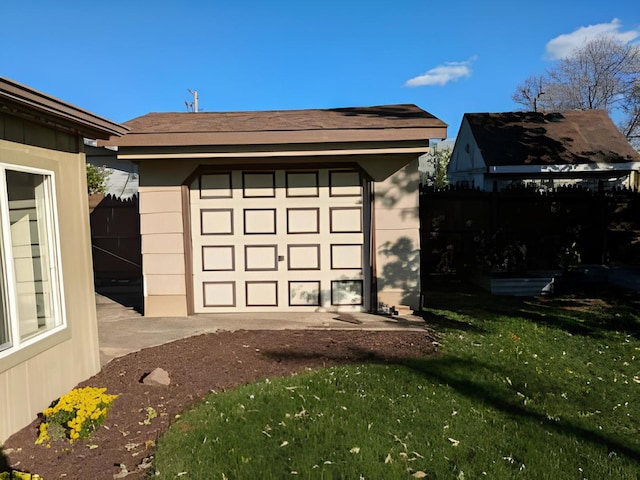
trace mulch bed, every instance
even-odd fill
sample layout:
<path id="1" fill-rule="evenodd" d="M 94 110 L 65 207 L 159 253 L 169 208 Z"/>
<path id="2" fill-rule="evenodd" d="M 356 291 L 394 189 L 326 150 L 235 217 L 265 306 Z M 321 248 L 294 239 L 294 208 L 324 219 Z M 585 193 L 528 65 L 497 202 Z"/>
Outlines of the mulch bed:
<path id="1" fill-rule="evenodd" d="M 145 478 L 150 473 L 156 441 L 181 412 L 209 392 L 220 392 L 261 379 L 287 375 L 307 369 L 372 361 L 398 362 L 411 357 L 424 356 L 434 352 L 433 337 L 428 331 L 353 331 L 285 330 L 281 331 L 244 331 L 212 333 L 188 338 L 128 355 L 111 361 L 96 375 L 79 386 L 107 387 L 107 393 L 119 394 L 105 422 L 87 441 L 78 441 L 72 444 L 63 441 L 53 442 L 50 448 L 36 444 L 38 420 L 5 441 L 0 459 L 0 469 L 9 467 L 41 475 L 45 480 L 85 478 L 95 480 L 121 478 L 132 480 Z M 171 381 L 169 386 L 147 386 L 140 380 L 157 367 L 168 371 Z M 147 406 L 155 409 L 159 416 L 147 421 Z"/>

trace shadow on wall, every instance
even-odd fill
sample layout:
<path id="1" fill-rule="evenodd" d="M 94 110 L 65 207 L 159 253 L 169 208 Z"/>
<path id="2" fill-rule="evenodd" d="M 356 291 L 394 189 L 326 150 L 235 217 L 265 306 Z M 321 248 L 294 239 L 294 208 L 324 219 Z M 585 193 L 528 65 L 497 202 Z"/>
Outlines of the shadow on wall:
<path id="1" fill-rule="evenodd" d="M 317 290 L 316 288 L 306 289 L 302 287 L 291 286 L 289 301 L 292 306 L 317 306 L 319 311 L 326 311 L 326 308 L 331 308 L 341 306 L 358 306 L 363 305 L 363 281 L 351 279 L 347 277 L 343 277 L 335 281 L 335 289 L 332 281 L 332 289 Z M 298 282 L 302 284 L 308 282 Z"/>
<path id="2" fill-rule="evenodd" d="M 390 208 L 394 208 L 402 198 L 416 193 L 419 188 L 420 180 L 416 161 L 415 165 L 409 165 L 396 172 L 385 182 L 376 183 L 375 188 L 375 195 L 383 207 Z M 416 204 L 416 208 L 401 209 L 400 215 L 403 220 L 407 218 L 419 218 L 419 210 Z"/>
<path id="3" fill-rule="evenodd" d="M 401 289 L 401 304 L 411 306 L 415 308 L 419 308 L 419 281 L 420 251 L 418 246 L 414 245 L 413 240 L 404 236 L 397 239 L 396 243 L 386 242 L 379 248 L 379 253 L 385 257 L 382 269 L 379 269 L 379 275 L 377 279 L 379 290 L 390 289 Z"/>

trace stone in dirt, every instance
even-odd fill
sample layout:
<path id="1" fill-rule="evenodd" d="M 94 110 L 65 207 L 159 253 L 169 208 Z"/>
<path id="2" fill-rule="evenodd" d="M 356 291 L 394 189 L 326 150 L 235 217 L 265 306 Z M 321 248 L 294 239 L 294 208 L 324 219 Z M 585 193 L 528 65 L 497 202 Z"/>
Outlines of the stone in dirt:
<path id="1" fill-rule="evenodd" d="M 143 377 L 142 382 L 143 384 L 153 386 L 168 386 L 170 383 L 170 378 L 168 372 L 161 368 L 156 368 L 148 374 Z"/>

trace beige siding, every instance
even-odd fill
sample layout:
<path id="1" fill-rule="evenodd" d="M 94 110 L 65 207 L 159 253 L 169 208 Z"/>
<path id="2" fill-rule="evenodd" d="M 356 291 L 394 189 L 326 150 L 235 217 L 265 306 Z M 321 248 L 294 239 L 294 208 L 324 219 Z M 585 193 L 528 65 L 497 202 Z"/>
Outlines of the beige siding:
<path id="1" fill-rule="evenodd" d="M 187 315 L 186 295 L 153 295 L 151 296 L 145 296 L 145 315 L 152 317 L 183 317 Z"/>
<path id="2" fill-rule="evenodd" d="M 378 301 L 394 306 L 407 305 L 414 309 L 419 309 L 420 274 L 419 270 L 420 258 L 419 251 L 420 245 L 419 196 L 418 187 L 419 183 L 418 160 L 416 159 L 384 181 L 374 183 L 375 238 L 376 268 L 378 283 Z"/>
<path id="3" fill-rule="evenodd" d="M 37 342 L 0 360 L 0 442 L 35 419 L 37 415 L 53 401 L 82 381 L 98 372 L 100 368 L 95 302 L 91 261 L 91 253 L 84 155 L 57 152 L 0 140 L 0 161 L 16 165 L 24 165 L 54 171 L 59 223 L 61 260 L 67 327 L 64 331 Z"/>
<path id="4" fill-rule="evenodd" d="M 182 193 L 180 185 L 170 186 L 140 187 L 141 237 L 143 253 L 144 298 L 144 310 L 145 316 L 187 315 L 186 280 L 184 250 Z M 160 183 L 169 183 L 166 180 Z"/>
<path id="5" fill-rule="evenodd" d="M 142 237 L 142 254 L 172 254 L 177 253 L 184 254 L 184 239 L 182 234 L 156 234 L 154 235 L 146 235 Z"/>

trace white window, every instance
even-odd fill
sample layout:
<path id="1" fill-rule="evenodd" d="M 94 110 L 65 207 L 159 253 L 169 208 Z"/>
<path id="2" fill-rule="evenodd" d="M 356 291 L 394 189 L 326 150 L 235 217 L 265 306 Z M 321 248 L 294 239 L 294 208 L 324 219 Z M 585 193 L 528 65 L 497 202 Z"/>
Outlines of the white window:
<path id="1" fill-rule="evenodd" d="M 55 214 L 53 173 L 37 169 L 30 169 L 0 163 L 0 358 L 16 350 L 35 342 L 40 338 L 64 327 L 65 323 L 61 306 L 62 292 L 59 263 L 57 218 Z"/>

